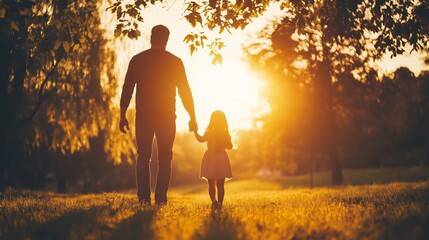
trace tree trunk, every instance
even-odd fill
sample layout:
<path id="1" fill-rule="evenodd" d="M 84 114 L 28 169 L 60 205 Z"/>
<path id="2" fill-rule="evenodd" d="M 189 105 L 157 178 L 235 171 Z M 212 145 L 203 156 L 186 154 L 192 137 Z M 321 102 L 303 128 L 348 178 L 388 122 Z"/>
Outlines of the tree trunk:
<path id="1" fill-rule="evenodd" d="M 332 184 L 335 185 L 339 185 L 343 184 L 343 177 L 341 163 L 338 156 L 338 152 L 336 148 L 332 149 L 331 149 L 330 153 L 331 163 L 331 170 Z"/>
<path id="2" fill-rule="evenodd" d="M 5 191 L 5 170 L 2 166 L 0 169 L 0 193 L 4 193 Z"/>
<path id="3" fill-rule="evenodd" d="M 426 153 L 425 159 L 424 166 L 429 167 L 429 125 L 426 124 L 425 127 L 424 137 L 425 145 L 424 144 L 425 148 L 425 155 Z M 425 122 L 428 123 L 429 119 L 428 117 L 428 120 Z"/>
<path id="4" fill-rule="evenodd" d="M 7 162 L 9 162 L 9 158 L 6 154 L 6 131 L 8 127 L 8 121 L 7 119 L 11 116 L 8 116 L 8 103 L 9 105 L 8 96 L 8 89 L 10 70 L 9 66 L 10 66 L 10 42 L 6 36 L 2 34 L 0 37 L 0 100 L 0 108 L 2 112 L 0 115 L 0 192 L 4 192 L 6 187 L 5 182 L 5 177 Z"/>
<path id="5" fill-rule="evenodd" d="M 24 82 L 26 74 L 27 54 L 22 48 L 21 39 L 26 39 L 27 35 L 27 32 L 20 29 L 22 33 L 12 38 L 5 34 L 1 34 L 0 39 L 0 107 L 1 111 L 0 118 L 0 157 L 0 191 L 3 192 L 6 187 L 6 174 L 13 158 L 7 149 L 9 144 L 16 144 L 14 143 L 8 143 L 9 136 L 16 136 L 19 128 L 16 124 L 18 109 L 21 105 L 22 101 Z M 19 25 L 20 27 L 25 25 L 25 17 L 19 17 Z M 13 68 L 13 78 L 11 79 L 12 70 Z M 12 11 L 17 10 L 19 9 L 12 8 Z"/>
<path id="6" fill-rule="evenodd" d="M 342 172 L 342 168 L 337 149 L 337 128 L 336 124 L 335 113 L 333 109 L 334 104 L 333 100 L 334 96 L 334 91 L 333 86 L 331 81 L 330 66 L 330 62 L 325 60 L 318 65 L 316 73 L 316 86 L 320 100 L 320 107 L 323 109 L 320 111 L 323 116 L 320 116 L 321 123 L 323 128 L 323 138 L 325 142 L 324 144 L 325 151 L 330 159 L 331 164 L 332 184 L 337 185 L 341 185 L 343 182 Z"/>
<path id="7" fill-rule="evenodd" d="M 66 193 L 68 189 L 67 188 L 66 179 L 62 170 L 61 167 L 57 161 L 55 168 L 54 169 L 55 173 L 55 177 L 57 185 L 57 192 L 60 193 Z M 62 158 L 60 158 L 56 160 L 59 161 L 65 160 Z"/>
<path id="8" fill-rule="evenodd" d="M 57 188 L 57 192 L 60 193 L 66 193 L 68 189 L 67 188 L 66 180 L 62 174 L 58 173 L 56 174 Z"/>
<path id="9" fill-rule="evenodd" d="M 340 185 L 343 183 L 342 168 L 338 153 L 337 147 L 338 141 L 338 136 L 334 109 L 333 111 L 332 93 L 329 94 L 329 99 L 327 102 L 327 125 L 328 132 L 327 133 L 328 145 L 327 147 L 328 155 L 331 161 L 331 167 L 332 185 Z M 330 92 L 332 91 L 332 85 L 330 85 Z"/>

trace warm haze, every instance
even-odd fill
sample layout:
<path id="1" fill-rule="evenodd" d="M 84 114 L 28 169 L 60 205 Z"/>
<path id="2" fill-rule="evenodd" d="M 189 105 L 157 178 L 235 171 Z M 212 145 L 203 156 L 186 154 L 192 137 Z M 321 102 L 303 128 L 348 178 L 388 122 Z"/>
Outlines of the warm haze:
<path id="1" fill-rule="evenodd" d="M 0 0 L 0 211 L 0 239 L 291 239 L 429 239 L 429 73 L 428 69 L 429 17 L 429 2 L 420 0 L 342 0 L 288 1 L 258 0 L 103 0 L 99 1 L 57 0 Z M 227 45 L 221 50 L 222 64 L 212 65 L 213 58 L 207 48 L 190 53 L 190 48 L 201 44 L 200 36 L 207 36 L 206 45 L 218 37 Z M 176 98 L 177 121 L 173 122 L 175 89 L 182 94 Z M 124 79 L 131 57 L 144 51 L 130 62 L 129 76 Z M 424 52 L 425 56 L 409 52 L 410 47 Z M 136 93 L 131 94 L 136 80 L 140 82 Z M 199 128 L 197 133 L 194 115 L 194 103 Z M 183 60 L 186 70 L 179 59 L 162 50 L 165 49 Z M 210 46 L 218 60 L 216 44 Z M 403 54 L 391 59 L 389 53 Z M 129 111 L 124 110 L 131 99 Z M 135 105 L 140 110 L 136 117 Z"/>
<path id="2" fill-rule="evenodd" d="M 167 50 L 182 58 L 186 69 L 189 82 L 194 96 L 196 112 L 200 131 L 204 130 L 207 125 L 210 113 L 214 110 L 221 109 L 229 116 L 229 122 L 231 130 L 248 129 L 254 127 L 256 118 L 270 111 L 270 107 L 266 100 L 261 96 L 261 91 L 265 83 L 259 79 L 256 72 L 251 69 L 243 58 L 242 47 L 249 39 L 256 37 L 256 33 L 271 21 L 277 20 L 280 15 L 278 8 L 272 6 L 263 17 L 257 19 L 243 31 L 237 30 L 230 33 L 225 33 L 220 36 L 225 42 L 226 46 L 223 52 L 223 65 L 212 65 L 208 52 L 203 50 L 196 51 L 191 55 L 188 47 L 183 41 L 184 36 L 191 31 L 197 32 L 182 16 L 184 5 L 179 1 L 167 1 L 162 4 L 158 4 L 145 11 L 145 22 L 140 25 L 141 37 L 137 40 L 131 40 L 127 38 L 122 40 L 115 39 L 114 47 L 117 51 L 118 60 L 115 67 L 118 73 L 120 89 L 129 63 L 132 56 L 150 47 L 150 29 L 157 24 L 165 24 L 171 32 Z M 383 73 L 391 73 L 401 66 L 406 66 L 417 75 L 423 70 L 429 68 L 422 63 L 423 55 L 414 52 L 410 54 L 405 54 L 392 59 L 387 55 L 377 64 Z M 177 102 L 177 131 L 187 131 L 187 115 L 178 97 Z M 108 30 L 109 37 L 113 38 L 114 19 L 109 11 L 104 11 L 105 7 L 101 8 L 104 24 Z M 133 107 L 134 101 L 133 99 L 130 106 Z"/>

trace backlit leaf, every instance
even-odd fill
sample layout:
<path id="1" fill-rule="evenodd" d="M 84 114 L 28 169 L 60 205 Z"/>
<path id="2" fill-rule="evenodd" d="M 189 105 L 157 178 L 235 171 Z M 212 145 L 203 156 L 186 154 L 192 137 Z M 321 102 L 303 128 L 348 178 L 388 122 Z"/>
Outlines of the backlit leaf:
<path id="1" fill-rule="evenodd" d="M 54 42 L 54 50 L 59 50 L 57 49 L 61 46 L 61 42 L 57 40 Z"/>
<path id="2" fill-rule="evenodd" d="M 5 17 L 6 9 L 4 8 L 0 8 L 0 19 L 3 19 Z"/>
<path id="3" fill-rule="evenodd" d="M 70 46 L 69 42 L 65 41 L 63 41 L 62 44 L 64 50 L 66 50 L 64 51 L 68 53 L 70 50 Z"/>
<path id="4" fill-rule="evenodd" d="M 11 21 L 10 24 L 11 28 L 15 31 L 18 32 L 19 31 L 19 27 L 18 24 L 20 24 L 14 21 Z"/>

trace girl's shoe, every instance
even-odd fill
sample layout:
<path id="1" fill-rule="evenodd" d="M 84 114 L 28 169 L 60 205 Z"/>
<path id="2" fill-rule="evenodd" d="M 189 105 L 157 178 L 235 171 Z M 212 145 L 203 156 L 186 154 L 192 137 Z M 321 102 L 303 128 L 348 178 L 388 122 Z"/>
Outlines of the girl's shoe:
<path id="1" fill-rule="evenodd" d="M 218 202 L 217 207 L 218 210 L 221 210 L 222 208 L 223 203 L 222 202 Z"/>
<path id="2" fill-rule="evenodd" d="M 214 210 L 218 208 L 218 203 L 215 199 L 215 201 L 212 201 L 212 207 L 211 205 L 212 209 L 213 210 Z"/>

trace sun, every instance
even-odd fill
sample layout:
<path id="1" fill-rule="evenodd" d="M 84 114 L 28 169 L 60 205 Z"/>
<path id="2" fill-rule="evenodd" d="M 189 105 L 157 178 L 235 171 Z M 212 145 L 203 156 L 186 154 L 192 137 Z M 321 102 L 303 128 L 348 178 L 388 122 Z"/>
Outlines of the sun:
<path id="1" fill-rule="evenodd" d="M 255 118 L 260 116 L 268 111 L 268 105 L 261 96 L 260 92 L 263 86 L 263 82 L 257 79 L 256 75 L 247 69 L 246 64 L 241 61 L 233 59 L 225 59 L 222 65 L 218 65 L 214 66 L 208 63 L 197 68 L 187 68 L 188 74 L 188 78 L 193 95 L 198 123 L 200 131 L 204 131 L 208 123 L 211 113 L 216 110 L 222 110 L 226 114 L 230 129 L 233 130 L 248 129 L 253 127 Z M 177 126 L 178 130 L 186 130 L 189 117 L 181 104 L 180 99 L 177 99 Z"/>

